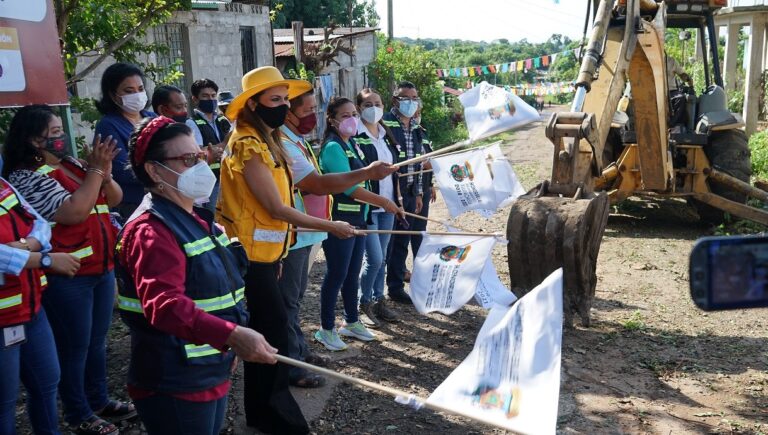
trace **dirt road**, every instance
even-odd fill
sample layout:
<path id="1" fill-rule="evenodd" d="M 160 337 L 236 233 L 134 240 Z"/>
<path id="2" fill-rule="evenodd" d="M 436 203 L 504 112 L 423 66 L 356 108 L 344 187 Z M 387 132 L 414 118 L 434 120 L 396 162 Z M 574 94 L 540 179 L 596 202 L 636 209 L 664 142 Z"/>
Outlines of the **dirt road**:
<path id="1" fill-rule="evenodd" d="M 563 364 L 558 426 L 559 433 L 620 433 L 687 434 L 712 433 L 768 433 L 768 310 L 736 311 L 706 314 L 696 309 L 688 296 L 687 257 L 695 239 L 710 232 L 684 204 L 670 202 L 662 204 L 631 200 L 612 210 L 598 262 L 598 282 L 591 327 L 566 330 L 563 339 Z M 378 329 L 378 341 L 366 344 L 352 343 L 351 349 L 334 355 L 333 369 L 427 397 L 469 353 L 486 313 L 472 304 L 449 317 L 438 314 L 422 317 L 411 307 L 396 305 L 404 321 Z M 427 434 L 460 434 L 501 433 L 461 418 L 405 408 L 388 397 L 353 386 L 332 382 L 319 390 L 294 390 L 315 433 Z M 503 147 L 527 189 L 548 176 L 552 147 L 544 137 L 540 122 L 517 132 Z M 110 389 L 123 398 L 129 344 L 126 329 L 116 317 L 109 348 Z M 304 332 L 309 338 L 319 323 L 319 289 L 325 264 L 321 254 L 312 272 L 303 315 Z M 231 396 L 228 433 L 254 433 L 245 427 L 240 402 L 242 383 L 238 373 Z M 469 215 L 457 220 L 464 227 L 504 232 L 508 210 L 500 211 L 488 221 Z M 499 245 L 494 254 L 494 262 L 503 282 L 508 282 L 506 251 Z M 448 217 L 440 200 L 433 207 L 432 217 Z M 124 426 L 124 433 L 141 433 L 139 425 Z"/>
<path id="2" fill-rule="evenodd" d="M 696 238 L 710 234 L 710 229 L 697 223 L 695 212 L 679 202 L 654 203 L 634 199 L 612 210 L 598 263 L 598 283 L 591 327 L 566 330 L 563 339 L 563 367 L 557 431 L 564 433 L 768 433 L 768 310 L 737 311 L 707 314 L 695 308 L 688 295 L 688 254 Z M 437 314 L 421 317 L 412 307 L 397 306 L 405 321 L 379 330 L 379 341 L 355 346 L 360 352 L 335 364 L 337 370 L 397 388 L 426 397 L 469 352 L 484 318 L 484 310 L 470 305 L 450 317 Z M 391 398 L 347 385 L 338 385 L 312 427 L 318 433 L 495 433 L 499 432 L 456 417 L 440 415 L 427 411 L 413 411 L 394 403 Z M 540 122 L 516 133 L 503 147 L 527 189 L 549 175 L 553 147 L 544 136 Z M 464 216 L 457 221 L 462 227 L 504 232 L 508 210 L 502 210 L 487 222 L 475 216 Z M 323 265 L 315 270 L 307 300 L 304 326 L 313 331 L 318 319 L 316 303 Z M 493 259 L 503 281 L 508 282 L 506 251 L 499 245 Z M 434 218 L 448 218 L 443 203 L 438 200 L 430 213 Z"/>

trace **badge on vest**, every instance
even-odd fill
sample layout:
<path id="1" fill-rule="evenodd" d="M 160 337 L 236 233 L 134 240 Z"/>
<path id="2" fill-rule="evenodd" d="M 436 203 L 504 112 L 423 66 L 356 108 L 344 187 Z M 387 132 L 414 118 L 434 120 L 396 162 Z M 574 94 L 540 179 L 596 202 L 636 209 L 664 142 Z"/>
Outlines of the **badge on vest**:
<path id="1" fill-rule="evenodd" d="M 3 328 L 3 347 L 6 348 L 19 344 L 26 342 L 25 325 L 18 325 L 16 326 Z"/>

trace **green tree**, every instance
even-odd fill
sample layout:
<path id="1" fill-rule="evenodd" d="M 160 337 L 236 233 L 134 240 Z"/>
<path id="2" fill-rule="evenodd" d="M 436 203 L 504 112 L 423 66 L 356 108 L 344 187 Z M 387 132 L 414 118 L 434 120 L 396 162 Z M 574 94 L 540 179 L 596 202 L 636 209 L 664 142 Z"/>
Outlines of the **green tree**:
<path id="1" fill-rule="evenodd" d="M 63 56 L 68 83 L 74 83 L 81 80 L 107 59 L 112 57 L 119 61 L 139 63 L 139 55 L 154 52 L 165 52 L 169 48 L 156 44 L 148 44 L 142 39 L 148 28 L 166 22 L 175 10 L 190 10 L 192 0 L 54 0 L 58 31 L 63 43 Z M 166 71 L 160 71 L 152 65 L 143 65 L 149 74 L 167 75 Z M 89 57 L 91 61 L 87 67 L 78 70 L 78 60 Z"/>
<path id="2" fill-rule="evenodd" d="M 302 21 L 305 27 L 326 27 L 332 24 L 350 27 L 375 27 L 379 23 L 379 18 L 375 8 L 375 0 L 278 0 L 273 2 L 273 25 L 277 28 L 283 28 L 290 27 L 292 21 Z"/>
<path id="3" fill-rule="evenodd" d="M 423 104 L 422 117 L 422 122 L 431 138 L 438 147 L 464 138 L 460 132 L 452 122 L 451 116 L 453 111 L 443 105 L 443 96 L 442 85 L 435 73 L 436 65 L 430 57 L 430 53 L 420 46 L 414 45 L 408 45 L 398 41 L 388 44 L 383 34 L 379 34 L 379 41 L 377 54 L 375 60 L 369 67 L 369 72 L 372 82 L 386 104 L 390 104 L 390 98 L 397 83 L 406 80 L 413 82 L 416 86 Z"/>

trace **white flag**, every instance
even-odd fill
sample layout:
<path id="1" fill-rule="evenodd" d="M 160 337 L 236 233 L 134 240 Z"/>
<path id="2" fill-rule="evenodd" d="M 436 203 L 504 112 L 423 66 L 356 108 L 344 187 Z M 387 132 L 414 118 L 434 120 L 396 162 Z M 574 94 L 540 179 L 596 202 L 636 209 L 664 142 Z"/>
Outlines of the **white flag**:
<path id="1" fill-rule="evenodd" d="M 495 210 L 497 201 L 492 177 L 485 158 L 485 152 L 481 149 L 474 149 L 469 151 L 438 157 L 431 159 L 435 178 L 450 214 L 454 218 L 470 210 Z"/>
<path id="2" fill-rule="evenodd" d="M 518 197 L 526 193 L 516 174 L 511 166 L 510 162 L 502 152 L 498 144 L 494 144 L 486 149 L 487 154 L 491 160 L 491 167 L 494 189 L 496 193 L 497 208 L 505 207 L 510 204 Z"/>
<path id="3" fill-rule="evenodd" d="M 517 432 L 531 434 L 554 434 L 556 429 L 560 376 L 562 327 L 562 269 L 558 269 L 533 290 L 510 308 L 493 306 L 479 333 L 472 352 L 430 396 L 427 402 L 475 416 L 480 419 Z"/>
<path id="4" fill-rule="evenodd" d="M 459 99 L 464 107 L 465 120 L 469 133 L 469 139 L 474 140 L 489 136 L 540 120 L 540 116 L 537 110 L 530 106 L 517 96 L 499 87 L 490 84 L 484 81 L 477 86 L 461 94 Z"/>
<path id="5" fill-rule="evenodd" d="M 410 295 L 416 309 L 423 314 L 436 311 L 446 314 L 451 314 L 459 309 L 471 299 L 474 294 L 478 282 L 496 241 L 494 237 L 460 236 L 440 236 L 426 234 L 414 261 L 413 271 L 410 283 Z"/>
<path id="6" fill-rule="evenodd" d="M 507 307 L 516 301 L 517 297 L 502 283 L 499 277 L 491 258 L 488 258 L 482 273 L 476 289 L 475 296 L 476 301 L 485 309 L 489 309 L 495 304 Z"/>

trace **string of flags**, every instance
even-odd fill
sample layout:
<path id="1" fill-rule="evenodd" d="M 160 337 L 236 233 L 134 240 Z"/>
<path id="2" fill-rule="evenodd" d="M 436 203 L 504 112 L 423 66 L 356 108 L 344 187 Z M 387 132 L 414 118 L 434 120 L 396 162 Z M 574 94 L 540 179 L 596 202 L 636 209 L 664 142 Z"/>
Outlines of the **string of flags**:
<path id="1" fill-rule="evenodd" d="M 491 74 L 515 72 L 518 71 L 526 72 L 532 69 L 540 69 L 547 68 L 556 62 L 557 56 L 567 55 L 578 50 L 572 50 L 569 49 L 556 53 L 551 54 L 538 57 L 504 63 L 479 66 L 473 66 L 437 69 L 436 73 L 439 78 L 452 77 L 472 77 Z"/>
<path id="2" fill-rule="evenodd" d="M 552 95 L 556 95 L 564 93 L 571 93 L 575 91 L 575 87 L 573 83 L 569 82 L 554 82 L 550 83 L 524 84 L 509 86 L 504 86 L 505 90 L 516 95 L 524 95 L 528 96 L 533 95 L 537 96 Z"/>

